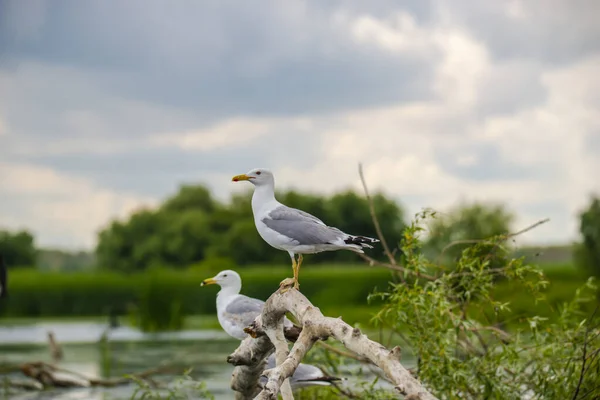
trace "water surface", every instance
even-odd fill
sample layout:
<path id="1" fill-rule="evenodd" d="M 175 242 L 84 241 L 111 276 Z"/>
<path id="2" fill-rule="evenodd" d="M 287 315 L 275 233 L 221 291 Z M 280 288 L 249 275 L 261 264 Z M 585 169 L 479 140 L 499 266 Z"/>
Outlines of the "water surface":
<path id="1" fill-rule="evenodd" d="M 48 345 L 47 332 L 52 331 L 56 339 L 61 345 L 65 357 L 55 365 L 70 371 L 75 371 L 87 376 L 104 378 L 117 377 L 132 373 L 137 373 L 165 364 L 172 365 L 182 370 L 193 367 L 190 376 L 199 381 L 204 381 L 216 399 L 230 399 L 232 394 L 229 388 L 232 366 L 226 363 L 226 358 L 240 343 L 219 330 L 195 330 L 153 334 L 147 334 L 126 326 L 108 330 L 105 324 L 93 322 L 43 322 L 34 324 L 0 326 L 0 365 L 16 365 L 28 362 L 42 361 L 51 363 L 52 359 Z M 108 389 L 102 388 L 62 389 L 40 392 L 30 392 L 7 397 L 13 399 L 57 400 L 76 399 L 109 399 L 114 400 L 129 399 L 137 386 L 133 384 Z M 181 376 L 178 374 L 157 375 L 158 381 L 171 381 Z M 20 372 L 7 375 L 12 379 L 24 379 Z M 100 340 L 105 333 L 108 340 L 104 341 Z"/>
<path id="2" fill-rule="evenodd" d="M 49 322 L 17 323 L 0 325 L 0 367 L 38 361 L 52 363 L 47 334 L 51 331 L 62 347 L 64 358 L 55 365 L 70 371 L 75 371 L 86 376 L 104 378 L 121 377 L 125 374 L 134 374 L 163 365 L 168 365 L 178 368 L 179 372 L 155 376 L 157 381 L 168 384 L 181 379 L 181 372 L 191 367 L 190 377 L 195 381 L 203 381 L 216 400 L 232 399 L 234 395 L 229 386 L 233 367 L 225 361 L 240 343 L 220 330 L 185 330 L 176 332 L 149 334 L 127 326 L 108 329 L 105 323 L 85 321 L 72 322 Z M 111 388 L 54 389 L 40 392 L 24 392 L 8 395 L 0 387 L 0 399 L 56 400 L 79 399 L 102 400 L 123 400 L 131 398 L 138 385 L 130 384 Z M 2 375 L 12 380 L 26 378 L 19 372 Z M 362 377 L 368 379 L 368 373 Z M 196 395 L 188 398 L 200 398 Z M 381 382 L 378 386 L 388 384 Z"/>

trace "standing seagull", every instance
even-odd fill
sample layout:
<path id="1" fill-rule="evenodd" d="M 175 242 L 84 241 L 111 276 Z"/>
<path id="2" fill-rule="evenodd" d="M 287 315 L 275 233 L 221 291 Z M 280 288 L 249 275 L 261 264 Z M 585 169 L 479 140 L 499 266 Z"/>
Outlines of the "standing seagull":
<path id="1" fill-rule="evenodd" d="M 245 339 L 248 335 L 243 329 L 250 326 L 262 312 L 265 302 L 261 300 L 240 294 L 242 283 L 240 275 L 232 270 L 225 270 L 218 273 L 215 277 L 206 279 L 202 282 L 201 286 L 216 284 L 222 288 L 217 294 L 216 303 L 219 323 L 226 333 L 235 338 L 241 340 Z M 316 366 L 300 363 L 290 379 L 290 383 L 294 389 L 302 387 L 318 385 L 329 385 L 334 381 L 341 379 L 326 375 Z M 267 361 L 267 368 L 272 368 L 276 366 L 275 354 L 271 354 Z M 284 327 L 293 327 L 292 322 L 284 316 Z M 264 377 L 260 379 L 263 385 L 267 383 Z"/>
<path id="2" fill-rule="evenodd" d="M 345 233 L 337 228 L 328 226 L 322 221 L 313 215 L 297 209 L 288 207 L 277 201 L 274 192 L 274 177 L 271 170 L 261 168 L 252 170 L 245 174 L 234 176 L 231 181 L 250 181 L 254 186 L 254 191 L 252 199 L 252 209 L 255 223 L 258 233 L 269 245 L 280 250 L 287 251 L 292 259 L 293 279 L 288 278 L 281 282 L 282 287 L 288 287 L 293 283 L 295 289 L 299 288 L 298 277 L 304 254 L 312 254 L 325 251 L 350 250 L 359 253 L 364 253 L 363 248 L 374 248 L 369 244 L 379 242 L 379 240 L 363 236 L 357 236 Z M 298 253 L 298 262 L 294 257 Z"/>

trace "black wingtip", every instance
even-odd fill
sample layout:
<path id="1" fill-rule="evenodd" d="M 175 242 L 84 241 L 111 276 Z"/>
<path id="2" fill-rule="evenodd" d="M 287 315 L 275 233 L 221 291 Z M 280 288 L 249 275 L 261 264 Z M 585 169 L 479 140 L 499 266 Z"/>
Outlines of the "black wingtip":
<path id="1" fill-rule="evenodd" d="M 364 247 L 365 247 L 374 248 L 368 244 L 371 243 L 376 243 L 380 241 L 380 240 L 372 238 L 361 236 L 350 236 L 343 241 L 347 244 L 351 244 L 360 245 Z"/>
<path id="2" fill-rule="evenodd" d="M 4 258 L 2 254 L 0 254 L 0 298 L 4 298 L 8 297 L 7 284 L 8 279 L 7 276 L 7 269 Z"/>
<path id="3" fill-rule="evenodd" d="M 315 382 L 322 382 L 331 383 L 344 380 L 343 378 L 334 377 L 330 376 L 321 376 L 321 377 L 303 380 L 299 380 L 298 382 L 308 382 L 306 383 Z"/>

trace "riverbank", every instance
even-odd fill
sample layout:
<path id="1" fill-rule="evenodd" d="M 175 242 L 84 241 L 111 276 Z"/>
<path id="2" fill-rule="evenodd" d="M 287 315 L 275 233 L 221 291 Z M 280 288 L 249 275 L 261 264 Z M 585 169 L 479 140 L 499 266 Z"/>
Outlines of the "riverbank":
<path id="1" fill-rule="evenodd" d="M 202 280 L 217 273 L 219 269 L 204 268 L 200 270 L 194 268 L 183 271 L 159 269 L 131 275 L 125 275 L 108 272 L 79 272 L 73 273 L 41 272 L 34 270 L 11 270 L 11 285 L 10 298 L 0 306 L 0 324 L 36 322 L 53 319 L 63 321 L 81 319 L 110 322 L 110 317 L 119 319 L 121 324 L 139 324 L 142 317 L 150 320 L 162 318 L 162 325 L 156 324 L 154 330 L 206 329 L 219 328 L 215 313 L 215 298 L 219 288 L 215 286 L 199 287 Z M 369 327 L 371 318 L 378 308 L 378 304 L 367 300 L 368 295 L 377 290 L 384 290 L 396 279 L 390 270 L 370 267 L 362 265 L 313 265 L 301 268 L 301 291 L 328 316 L 341 316 L 349 323 Z M 572 264 L 545 264 L 541 267 L 550 283 L 545 293 L 551 306 L 556 307 L 572 298 L 574 291 L 584 283 L 586 278 Z M 278 286 L 279 282 L 289 274 L 288 267 L 254 266 L 238 270 L 243 279 L 242 293 L 265 300 Z M 495 288 L 495 297 L 504 302 L 510 302 L 514 314 L 536 314 L 549 317 L 556 311 L 543 304 L 537 304 L 524 287 L 517 287 L 501 282 Z M 169 326 L 177 316 L 178 322 Z"/>

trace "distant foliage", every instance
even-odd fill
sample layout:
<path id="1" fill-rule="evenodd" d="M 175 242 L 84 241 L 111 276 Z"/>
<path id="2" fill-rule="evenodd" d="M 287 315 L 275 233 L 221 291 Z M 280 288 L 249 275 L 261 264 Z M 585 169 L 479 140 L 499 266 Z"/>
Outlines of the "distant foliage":
<path id="1" fill-rule="evenodd" d="M 91 269 L 95 266 L 95 258 L 93 254 L 89 252 L 80 251 L 78 252 L 71 252 L 55 249 L 42 249 L 37 250 L 37 261 L 36 266 L 42 270 L 52 270 L 71 271 Z"/>
<path id="2" fill-rule="evenodd" d="M 137 302 L 129 307 L 129 317 L 135 326 L 146 332 L 177 331 L 183 329 L 184 319 L 184 315 L 182 295 L 182 291 L 173 290 L 171 285 L 165 285 L 163 281 L 165 274 L 159 269 L 153 268 L 138 282 L 139 286 L 137 293 Z"/>
<path id="3" fill-rule="evenodd" d="M 597 197 L 592 199 L 587 209 L 580 214 L 580 226 L 579 226 L 582 242 L 576 247 L 576 256 L 577 264 L 587 273 L 600 277 L 600 198 Z"/>
<path id="4" fill-rule="evenodd" d="M 438 213 L 429 227 L 428 238 L 423 248 L 427 255 L 447 268 L 451 269 L 456 268 L 457 264 L 465 249 L 476 248 L 480 255 L 485 256 L 496 250 L 496 247 L 478 241 L 498 235 L 509 233 L 512 224 L 514 220 L 514 215 L 506 210 L 503 205 L 478 203 L 461 204 L 444 213 Z M 495 256 L 489 266 L 506 261 Z"/>
<path id="5" fill-rule="evenodd" d="M 30 232 L 26 231 L 20 231 L 12 232 L 5 230 L 0 230 L 0 254 L 2 254 L 6 263 L 10 268 L 21 267 L 30 267 L 34 265 L 36 261 L 36 252 L 34 238 Z"/>
<path id="6" fill-rule="evenodd" d="M 137 211 L 124 221 L 114 221 L 99 233 L 96 254 L 99 267 L 125 272 L 139 271 L 157 265 L 181 268 L 204 261 L 229 259 L 239 266 L 260 263 L 284 264 L 290 262 L 287 253 L 271 248 L 259 235 L 255 228 L 251 208 L 251 191 L 233 196 L 227 205 L 212 198 L 208 189 L 201 185 L 195 186 L 186 185 L 181 187 L 178 193 L 168 199 L 158 208 Z M 366 199 L 350 190 L 328 197 L 304 194 L 293 191 L 277 193 L 277 198 L 286 205 L 304 210 L 317 216 L 330 225 L 335 226 L 347 232 L 376 237 L 376 233 L 372 223 Z M 383 233 L 394 248 L 399 243 L 404 225 L 402 209 L 396 202 L 376 193 L 374 200 Z M 311 263 L 357 261 L 356 255 L 349 252 L 328 252 L 312 256 Z M 381 255 L 381 251 L 371 253 L 378 259 Z"/>

